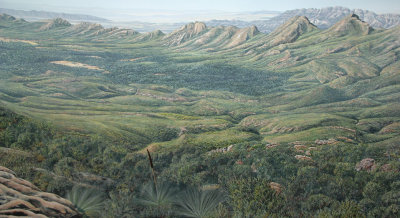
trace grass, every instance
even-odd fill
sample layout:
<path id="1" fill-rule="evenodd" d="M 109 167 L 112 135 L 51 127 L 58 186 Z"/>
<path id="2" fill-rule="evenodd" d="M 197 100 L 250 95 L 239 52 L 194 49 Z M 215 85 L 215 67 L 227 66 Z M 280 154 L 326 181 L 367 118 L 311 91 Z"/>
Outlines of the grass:
<path id="1" fill-rule="evenodd" d="M 325 140 L 333 138 L 342 137 L 351 138 L 349 139 L 354 139 L 355 135 L 354 132 L 349 131 L 347 130 L 339 129 L 331 127 L 316 127 L 318 128 L 314 128 L 303 131 L 291 133 L 284 134 L 280 134 L 272 135 L 264 137 L 263 141 L 269 143 L 285 143 L 299 141 L 313 142 L 318 139 L 319 140 Z"/>
<path id="2" fill-rule="evenodd" d="M 395 122 L 399 116 L 398 110 L 399 88 L 398 63 L 389 55 L 400 50 L 394 46 L 390 52 L 384 49 L 396 39 L 395 31 L 385 31 L 366 36 L 349 36 L 320 40 L 327 35 L 324 31 L 316 31 L 302 36 L 295 42 L 272 47 L 262 47 L 261 43 L 272 39 L 262 33 L 236 48 L 218 49 L 213 52 L 206 51 L 212 44 L 193 49 L 193 41 L 187 43 L 178 49 L 162 46 L 161 39 L 133 43 L 136 36 L 119 39 L 110 37 L 79 35 L 66 28 L 58 28 L 48 31 L 35 31 L 44 23 L 25 23 L 11 24 L 1 20 L 2 29 L 0 36 L 11 40 L 1 40 L 0 45 L 4 47 L 0 54 L 0 101 L 9 108 L 26 115 L 53 123 L 60 129 L 87 134 L 100 134 L 109 139 L 128 138 L 144 147 L 192 144 L 212 149 L 250 140 L 281 142 L 289 142 L 297 140 L 313 141 L 317 139 L 334 138 L 338 136 L 351 137 L 350 132 L 329 126 L 339 126 L 370 133 L 371 129 L 381 129 L 385 126 L 375 119 L 393 118 Z M 160 128 L 175 130 L 180 134 L 165 141 L 155 140 L 161 136 Z M 355 125 L 362 121 L 372 121 L 367 124 Z M 67 66 L 52 63 L 68 63 Z M 78 67 L 70 63 L 82 63 Z"/>

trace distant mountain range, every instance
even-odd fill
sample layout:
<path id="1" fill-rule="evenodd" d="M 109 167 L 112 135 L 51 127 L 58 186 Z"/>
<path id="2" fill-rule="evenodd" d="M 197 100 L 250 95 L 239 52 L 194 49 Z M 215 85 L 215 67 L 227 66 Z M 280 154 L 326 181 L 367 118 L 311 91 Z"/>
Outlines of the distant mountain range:
<path id="1" fill-rule="evenodd" d="M 265 33 L 271 33 L 281 25 L 285 23 L 293 17 L 298 16 L 305 16 L 315 25 L 321 29 L 328 29 L 343 18 L 352 14 L 357 14 L 360 19 L 370 24 L 374 28 L 390 28 L 400 24 L 400 14 L 377 14 L 371 11 L 359 9 L 351 9 L 337 6 L 339 7 L 330 7 L 319 9 L 314 8 L 290 10 L 279 14 L 276 12 L 274 13 L 278 15 L 269 19 L 249 21 L 239 20 L 243 18 L 232 17 L 232 20 L 227 19 L 223 20 L 213 20 L 203 21 L 208 27 L 225 26 L 233 26 L 241 28 L 256 26 L 259 31 Z M 171 32 L 185 24 L 187 22 L 175 23 L 158 23 L 138 21 L 124 21 L 124 22 L 108 20 L 104 18 L 82 14 L 72 14 L 41 11 L 28 11 L 8 9 L 4 9 L 0 8 L 0 13 L 8 14 L 16 17 L 25 19 L 29 21 L 34 21 L 48 19 L 61 18 L 73 23 L 84 22 L 92 22 L 99 23 L 106 27 L 116 26 L 131 29 L 140 32 L 151 32 L 158 29 L 164 32 Z M 255 14 L 265 13 L 266 17 L 271 17 L 272 12 L 264 11 L 266 12 L 252 12 Z"/>
<path id="2" fill-rule="evenodd" d="M 94 16 L 82 14 L 76 14 L 62 13 L 43 11 L 38 11 L 34 10 L 30 11 L 20 10 L 8 9 L 0 8 L 0 13 L 8 14 L 17 17 L 32 21 L 35 21 L 45 19 L 49 19 L 60 18 L 65 19 L 71 21 L 79 21 L 100 22 L 109 22 L 109 20 L 102 18 Z"/>
<path id="3" fill-rule="evenodd" d="M 371 11 L 359 9 L 351 9 L 343 7 L 328 7 L 326 8 L 318 9 L 314 8 L 290 10 L 278 15 L 268 20 L 252 21 L 249 22 L 237 20 L 214 20 L 206 22 L 207 25 L 212 26 L 229 25 L 233 25 L 239 27 L 243 27 L 255 25 L 260 31 L 265 33 L 269 33 L 273 31 L 278 27 L 283 24 L 291 18 L 295 16 L 306 16 L 310 21 L 312 23 L 322 29 L 326 29 L 330 27 L 345 17 L 353 14 L 357 14 L 360 18 L 362 20 L 368 23 L 375 28 L 390 28 L 400 24 L 400 14 L 377 14 Z"/>

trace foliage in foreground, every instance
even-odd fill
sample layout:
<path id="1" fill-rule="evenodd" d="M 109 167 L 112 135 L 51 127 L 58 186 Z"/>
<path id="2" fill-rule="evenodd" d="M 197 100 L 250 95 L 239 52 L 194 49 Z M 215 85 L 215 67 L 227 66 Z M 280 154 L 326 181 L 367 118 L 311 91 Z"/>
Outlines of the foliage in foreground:
<path id="1" fill-rule="evenodd" d="M 178 204 L 178 214 L 185 217 L 201 218 L 210 217 L 215 211 L 219 204 L 225 200 L 225 195 L 217 189 L 211 189 L 211 190 L 195 188 L 189 188 L 181 193 L 178 197 L 177 206 Z"/>
<path id="2" fill-rule="evenodd" d="M 104 205 L 105 197 L 102 191 L 93 188 L 89 188 L 83 187 L 75 186 L 66 194 L 66 199 L 70 200 L 73 204 L 78 210 L 80 212 L 83 214 L 88 217 L 98 217 L 101 215 Z"/>

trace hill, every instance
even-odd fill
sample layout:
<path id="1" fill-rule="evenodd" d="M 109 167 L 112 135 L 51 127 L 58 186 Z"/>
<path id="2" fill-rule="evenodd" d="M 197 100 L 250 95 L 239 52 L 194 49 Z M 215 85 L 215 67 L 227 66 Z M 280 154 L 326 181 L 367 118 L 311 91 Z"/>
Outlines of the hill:
<path id="1" fill-rule="evenodd" d="M 141 185 L 156 180 L 167 187 L 171 194 L 180 198 L 191 187 L 202 187 L 198 191 L 204 194 L 210 190 L 221 189 L 227 200 L 224 204 L 214 205 L 216 216 L 255 217 L 273 216 L 278 217 L 316 216 L 371 217 L 381 216 L 398 217 L 399 162 L 400 82 L 400 27 L 385 29 L 375 29 L 355 15 L 346 16 L 328 29 L 317 28 L 307 17 L 295 16 L 269 34 L 259 32 L 257 27 L 209 26 L 201 22 L 189 23 L 168 34 L 160 32 L 140 33 L 130 29 L 107 28 L 95 23 L 83 23 L 70 25 L 62 20 L 33 22 L 17 21 L 12 16 L 2 15 L 0 30 L 0 165 L 14 168 L 23 179 L 28 179 L 43 190 L 62 195 L 74 184 L 93 185 L 110 197 L 100 212 L 111 217 L 179 216 L 179 208 L 142 205 L 136 202 L 151 185 Z M 152 159 L 153 169 L 149 165 L 149 155 Z"/>
<path id="2" fill-rule="evenodd" d="M 108 22 L 109 20 L 102 18 L 94 16 L 82 14 L 77 14 L 61 13 L 45 11 L 37 11 L 33 10 L 31 11 L 19 10 L 0 8 L 0 13 L 7 14 L 17 17 L 26 19 L 27 20 L 34 21 L 46 19 L 51 19 L 60 18 L 71 21 L 80 22 L 78 21 L 95 22 Z"/>
<path id="3" fill-rule="evenodd" d="M 353 14 L 357 14 L 360 19 L 370 24 L 374 28 L 386 28 L 384 29 L 392 28 L 400 24 L 400 15 L 396 14 L 377 14 L 371 11 L 359 9 L 352 9 L 336 6 L 338 7 L 330 7 L 318 9 L 317 8 L 313 8 L 289 10 L 279 14 L 278 15 L 267 20 L 244 21 L 236 20 L 232 21 L 226 20 L 218 20 L 208 21 L 207 24 L 211 26 L 226 25 L 234 25 L 242 28 L 248 26 L 255 25 L 261 32 L 268 33 L 272 32 L 281 25 L 286 22 L 290 19 L 296 16 L 304 16 L 308 18 L 312 23 L 322 29 L 326 29 L 329 28 L 345 17 Z"/>

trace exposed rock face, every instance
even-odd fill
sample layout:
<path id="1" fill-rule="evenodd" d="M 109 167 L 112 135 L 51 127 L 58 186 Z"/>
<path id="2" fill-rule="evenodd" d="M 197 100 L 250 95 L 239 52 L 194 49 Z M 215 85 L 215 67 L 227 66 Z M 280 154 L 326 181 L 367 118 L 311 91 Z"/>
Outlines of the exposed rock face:
<path id="1" fill-rule="evenodd" d="M 376 169 L 377 166 L 375 164 L 375 160 L 371 158 L 366 158 L 362 160 L 357 164 L 355 169 L 358 171 L 364 170 L 365 171 L 370 172 Z"/>
<path id="2" fill-rule="evenodd" d="M 0 167 L 0 217 L 18 217 L 18 216 L 43 218 L 48 217 L 73 217 L 75 218 L 82 217 L 78 211 L 74 207 L 71 202 L 54 194 L 40 191 L 36 186 L 25 180 L 16 177 L 14 172 L 4 167 Z"/>
<path id="3" fill-rule="evenodd" d="M 289 43 L 296 41 L 301 35 L 317 30 L 318 28 L 309 21 L 307 17 L 303 16 L 295 16 L 282 25 L 272 33 L 270 34 L 273 36 L 272 45 L 275 46 L 280 44 Z"/>
<path id="4" fill-rule="evenodd" d="M 61 18 L 58 18 L 54 19 L 42 26 L 41 26 L 39 30 L 43 31 L 48 30 L 59 27 L 67 27 L 71 26 L 71 22 L 70 24 L 68 21 Z"/>
<path id="5" fill-rule="evenodd" d="M 374 29 L 370 27 L 368 23 L 361 21 L 358 15 L 354 14 L 351 15 L 346 17 L 331 27 L 328 31 L 331 34 L 336 36 L 353 35 L 367 35 L 371 33 Z"/>

